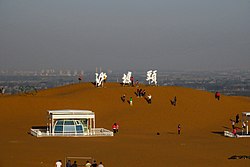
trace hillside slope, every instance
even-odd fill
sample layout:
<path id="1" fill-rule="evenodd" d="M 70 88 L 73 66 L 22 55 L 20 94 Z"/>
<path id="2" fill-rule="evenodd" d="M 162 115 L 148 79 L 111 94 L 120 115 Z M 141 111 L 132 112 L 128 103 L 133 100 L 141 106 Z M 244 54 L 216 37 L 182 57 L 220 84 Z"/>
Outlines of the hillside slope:
<path id="1" fill-rule="evenodd" d="M 1 153 L 0 166 L 14 166 L 18 161 L 18 166 L 22 167 L 29 166 L 53 166 L 57 159 L 63 159 L 67 156 L 89 156 L 93 157 L 99 161 L 103 161 L 106 167 L 125 167 L 137 165 L 146 167 L 153 166 L 203 166 L 217 166 L 244 165 L 249 163 L 249 160 L 228 160 L 227 158 L 233 155 L 250 155 L 249 147 L 250 145 L 249 139 L 231 139 L 221 136 L 221 131 L 232 128 L 229 119 L 234 119 L 237 113 L 241 115 L 241 112 L 250 111 L 250 99 L 245 97 L 234 97 L 222 96 L 220 101 L 214 100 L 214 94 L 208 92 L 179 87 L 153 87 L 142 85 L 138 88 L 145 90 L 152 95 L 152 104 L 148 104 L 144 98 L 137 98 L 135 93 L 137 88 L 133 87 L 123 87 L 119 84 L 115 83 L 106 83 L 104 88 L 96 88 L 92 83 L 81 83 L 40 91 L 34 96 L 17 95 L 11 96 L 0 96 L 1 126 L 1 147 L 4 151 Z M 112 123 L 117 122 L 120 126 L 120 130 L 119 134 L 113 137 L 87 138 L 35 138 L 28 134 L 29 130 L 31 126 L 46 125 L 47 111 L 55 109 L 86 109 L 94 111 L 96 115 L 96 126 L 111 129 Z M 133 97 L 133 106 L 123 102 L 120 97 L 126 93 L 126 100 Z M 177 98 L 177 106 L 172 106 L 170 101 L 175 95 Z M 177 135 L 177 124 L 181 124 L 182 130 L 182 135 Z M 155 135 L 158 131 L 161 135 Z"/>

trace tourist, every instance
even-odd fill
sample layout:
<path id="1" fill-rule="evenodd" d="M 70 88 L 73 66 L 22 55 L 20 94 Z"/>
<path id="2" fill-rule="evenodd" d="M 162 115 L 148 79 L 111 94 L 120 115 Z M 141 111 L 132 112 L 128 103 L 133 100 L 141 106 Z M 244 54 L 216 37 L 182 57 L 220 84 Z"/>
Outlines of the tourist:
<path id="1" fill-rule="evenodd" d="M 131 86 L 135 86 L 133 85 L 134 83 L 134 77 L 132 76 L 130 77 L 131 85 Z"/>
<path id="2" fill-rule="evenodd" d="M 62 167 L 62 163 L 61 160 L 58 160 L 56 163 L 56 167 Z"/>
<path id="3" fill-rule="evenodd" d="M 235 122 L 236 124 L 239 123 L 239 114 L 237 114 L 236 117 L 236 121 Z"/>
<path id="4" fill-rule="evenodd" d="M 81 76 L 80 75 L 78 78 L 79 84 L 82 80 Z"/>
<path id="5" fill-rule="evenodd" d="M 94 160 L 91 166 L 92 167 L 97 167 L 97 165 L 96 160 Z"/>
<path id="6" fill-rule="evenodd" d="M 99 167 L 104 167 L 104 166 L 101 161 L 99 165 L 97 166 Z"/>
<path id="7" fill-rule="evenodd" d="M 243 131 L 246 127 L 246 125 L 244 121 L 243 120 L 242 125 Z"/>
<path id="8" fill-rule="evenodd" d="M 145 96 L 146 92 L 145 89 L 141 92 L 141 96 Z"/>
<path id="9" fill-rule="evenodd" d="M 215 99 L 220 100 L 220 94 L 221 93 L 217 92 L 215 94 Z"/>
<path id="10" fill-rule="evenodd" d="M 232 129 L 235 129 L 235 122 L 236 121 L 232 120 L 231 119 Z"/>
<path id="11" fill-rule="evenodd" d="M 77 164 L 75 160 L 71 167 L 77 167 Z"/>
<path id="12" fill-rule="evenodd" d="M 85 167 L 91 167 L 91 164 L 88 160 L 85 165 Z"/>
<path id="13" fill-rule="evenodd" d="M 136 87 L 140 86 L 139 85 L 139 81 L 137 79 L 135 85 L 136 83 Z"/>
<path id="14" fill-rule="evenodd" d="M 148 98 L 147 96 L 148 100 L 148 104 L 151 104 L 152 100 L 152 98 L 151 94 L 148 94 Z"/>
<path id="15" fill-rule="evenodd" d="M 133 100 L 131 96 L 130 98 L 130 101 L 129 102 L 131 107 L 133 104 Z"/>
<path id="16" fill-rule="evenodd" d="M 125 93 L 121 98 L 124 103 L 126 99 Z"/>
<path id="17" fill-rule="evenodd" d="M 142 89 L 141 90 L 140 88 L 138 93 L 140 98 L 142 95 Z"/>
<path id="18" fill-rule="evenodd" d="M 114 135 L 117 131 L 117 124 L 115 122 L 112 126 L 113 131 Z"/>
<path id="19" fill-rule="evenodd" d="M 66 167 L 71 167 L 71 161 L 69 159 L 66 164 Z"/>
<path id="20" fill-rule="evenodd" d="M 140 94 L 140 90 L 138 88 L 136 92 L 137 98 L 139 98 Z"/>
<path id="21" fill-rule="evenodd" d="M 171 104 L 175 106 L 176 106 L 177 100 L 176 96 L 172 99 L 174 100 L 170 100 Z"/>
<path id="22" fill-rule="evenodd" d="M 232 133 L 233 133 L 235 137 L 237 133 L 237 129 L 235 128 L 234 128 Z"/>
<path id="23" fill-rule="evenodd" d="M 119 126 L 116 122 L 116 131 L 118 134 Z"/>
<path id="24" fill-rule="evenodd" d="M 178 135 L 180 135 L 181 131 L 181 126 L 182 125 L 178 124 Z"/>

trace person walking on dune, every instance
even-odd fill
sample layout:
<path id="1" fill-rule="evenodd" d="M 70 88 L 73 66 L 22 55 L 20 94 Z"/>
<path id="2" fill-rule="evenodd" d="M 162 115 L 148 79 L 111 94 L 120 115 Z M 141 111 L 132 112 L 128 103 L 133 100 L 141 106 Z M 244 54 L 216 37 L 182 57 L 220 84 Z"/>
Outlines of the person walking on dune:
<path id="1" fill-rule="evenodd" d="M 113 133 L 116 134 L 117 130 L 117 124 L 115 122 L 112 126 Z"/>
<path id="2" fill-rule="evenodd" d="M 123 96 L 121 98 L 124 103 L 126 99 L 126 95 L 124 93 Z"/>
<path id="3" fill-rule="evenodd" d="M 221 93 L 217 92 L 215 94 L 215 99 L 220 100 L 220 94 Z"/>
<path id="4" fill-rule="evenodd" d="M 152 102 L 152 98 L 151 94 L 148 94 L 148 98 L 147 101 L 148 99 L 148 104 L 151 104 Z"/>
<path id="5" fill-rule="evenodd" d="M 129 102 L 131 107 L 133 104 L 133 100 L 131 96 L 130 98 L 130 101 Z"/>
<path id="6" fill-rule="evenodd" d="M 170 100 L 171 104 L 174 106 L 176 106 L 177 100 L 176 96 L 172 99 L 174 100 Z"/>
<path id="7" fill-rule="evenodd" d="M 239 122 L 239 114 L 236 115 L 236 119 L 235 123 L 238 124 Z"/>
<path id="8" fill-rule="evenodd" d="M 177 129 L 178 127 L 178 135 L 182 134 L 181 133 L 181 125 L 179 123 Z"/>

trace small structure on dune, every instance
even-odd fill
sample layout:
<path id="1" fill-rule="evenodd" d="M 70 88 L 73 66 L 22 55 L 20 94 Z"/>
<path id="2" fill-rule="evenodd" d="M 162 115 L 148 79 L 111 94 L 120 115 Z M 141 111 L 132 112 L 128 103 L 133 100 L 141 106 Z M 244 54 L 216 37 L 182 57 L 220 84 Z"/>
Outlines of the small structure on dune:
<path id="1" fill-rule="evenodd" d="M 95 125 L 95 116 L 94 112 L 87 110 L 49 110 L 48 113 L 48 119 L 47 126 L 45 127 L 38 127 L 40 128 L 32 127 L 31 129 L 31 133 L 33 136 L 40 137 L 54 137 L 58 136 L 65 137 L 85 137 L 106 136 L 113 136 L 113 132 L 103 128 L 96 128 Z"/>
<path id="2" fill-rule="evenodd" d="M 248 122 L 250 119 L 250 112 L 242 112 L 242 124 L 240 128 L 239 127 L 235 129 L 241 129 L 241 131 L 236 131 L 236 134 L 232 133 L 234 132 L 224 131 L 224 136 L 231 137 L 235 137 L 239 138 L 244 137 L 250 137 L 249 129 L 248 126 Z"/>

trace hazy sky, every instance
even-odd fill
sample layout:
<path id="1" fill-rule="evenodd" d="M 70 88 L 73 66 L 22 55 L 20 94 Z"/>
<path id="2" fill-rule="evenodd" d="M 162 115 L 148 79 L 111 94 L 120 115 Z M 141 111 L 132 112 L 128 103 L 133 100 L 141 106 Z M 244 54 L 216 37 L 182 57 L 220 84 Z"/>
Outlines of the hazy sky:
<path id="1" fill-rule="evenodd" d="M 114 70 L 142 70 L 147 69 L 170 70 L 193 70 L 230 69 L 238 68 L 243 69 L 250 68 L 250 0 L 0 0 L 0 69 L 20 69 L 20 70 L 53 68 L 58 69 L 79 69 L 95 71 L 96 67 Z"/>

